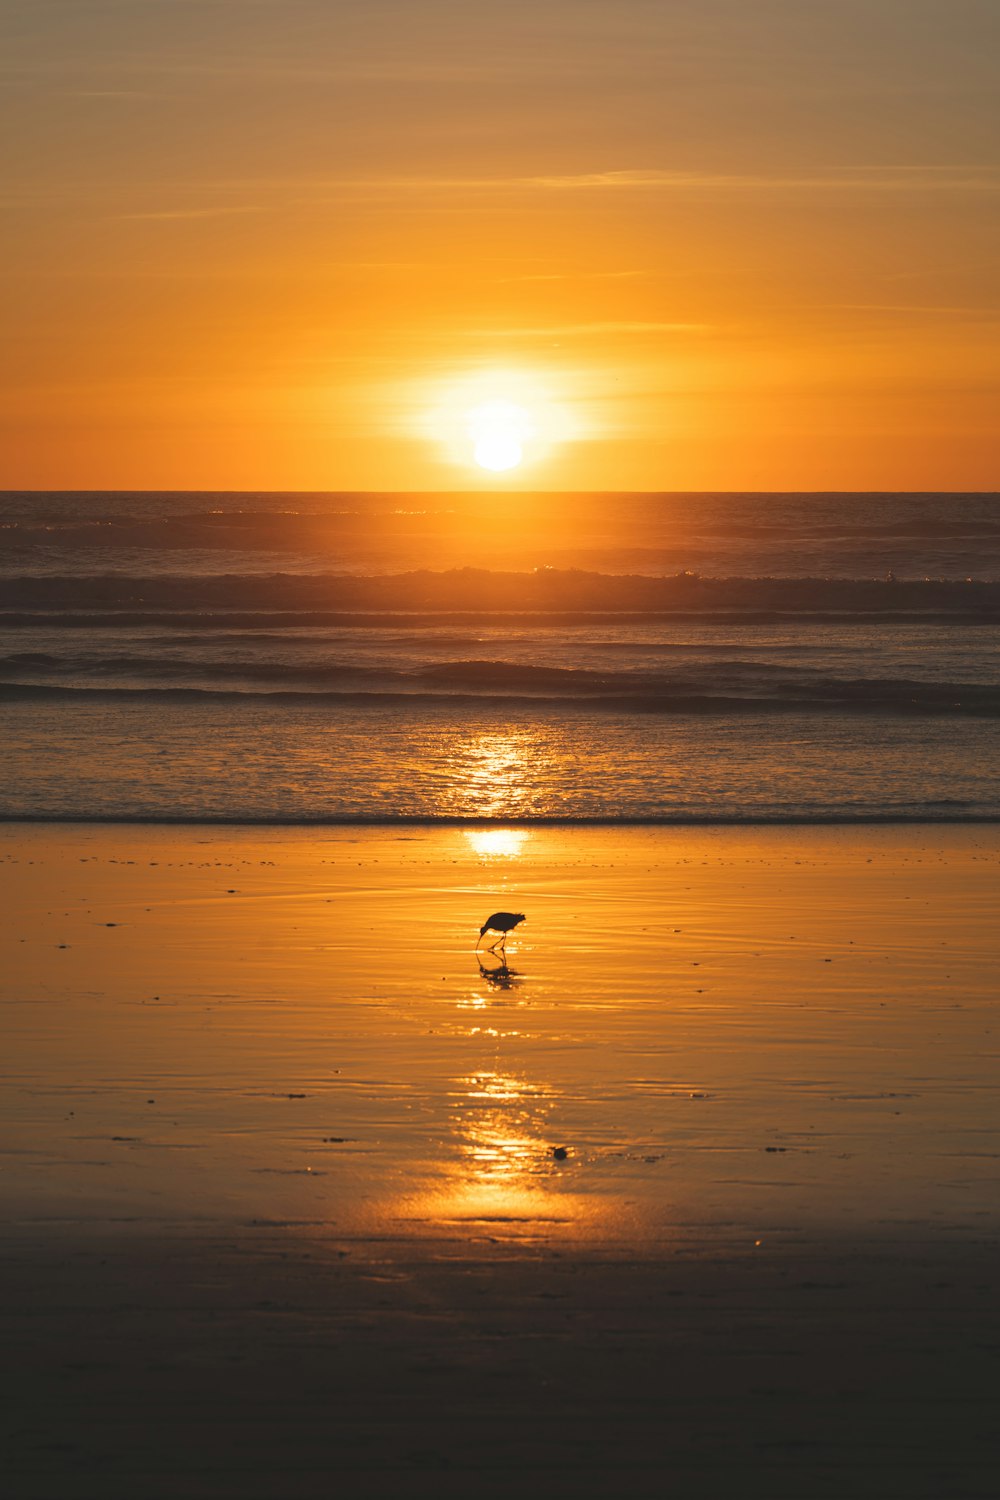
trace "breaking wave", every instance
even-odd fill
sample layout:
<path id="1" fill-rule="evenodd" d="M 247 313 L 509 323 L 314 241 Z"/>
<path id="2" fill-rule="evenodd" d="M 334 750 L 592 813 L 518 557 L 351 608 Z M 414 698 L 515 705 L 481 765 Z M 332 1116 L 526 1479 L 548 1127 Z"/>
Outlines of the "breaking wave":
<path id="1" fill-rule="evenodd" d="M 801 577 L 704 577 L 688 572 L 668 576 L 630 575 L 550 568 L 523 573 L 461 567 L 437 573 L 426 570 L 387 575 L 299 574 L 17 576 L 0 583 L 0 624 L 43 623 L 41 616 L 68 615 L 66 623 L 95 623 L 94 616 L 107 617 L 107 622 L 226 626 L 243 623 L 274 627 L 293 624 L 350 623 L 377 625 L 387 614 L 425 623 L 455 624 L 524 616 L 585 620 L 613 614 L 642 618 L 734 615 L 742 618 L 844 616 L 898 617 L 905 613 L 1000 620 L 1000 582 L 983 580 Z"/>
<path id="2" fill-rule="evenodd" d="M 406 679 L 409 685 L 303 689 L 266 687 L 250 690 L 191 685 L 151 686 L 72 685 L 0 680 L 0 701 L 81 700 L 187 702 L 222 702 L 235 706 L 261 703 L 322 704 L 333 710 L 342 705 L 392 706 L 419 702 L 426 706 L 492 706 L 502 711 L 516 707 L 603 710 L 616 713 L 675 715 L 711 714 L 732 715 L 816 712 L 858 714 L 1000 717 L 1000 688 L 970 684 L 946 684 L 899 680 L 830 680 L 735 692 L 716 683 L 615 681 L 585 672 L 532 671 L 521 667 L 498 672 L 494 663 L 487 672 L 458 669 L 434 676 L 423 672 Z M 371 674 L 350 667 L 341 674 L 345 679 L 371 678 Z"/>

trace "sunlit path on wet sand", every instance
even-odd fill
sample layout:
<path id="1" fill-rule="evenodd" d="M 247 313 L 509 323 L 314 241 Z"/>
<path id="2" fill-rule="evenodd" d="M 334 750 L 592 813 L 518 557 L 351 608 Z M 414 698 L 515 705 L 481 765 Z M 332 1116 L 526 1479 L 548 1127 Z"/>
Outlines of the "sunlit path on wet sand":
<path id="1" fill-rule="evenodd" d="M 570 1493 L 644 1493 L 662 1493 L 662 1468 L 716 1477 L 703 1493 L 802 1494 L 802 1456 L 780 1447 L 789 1401 L 826 1477 L 810 1494 L 933 1495 L 927 1464 L 951 1465 L 971 1494 L 986 1494 L 975 1433 L 988 1427 L 978 1333 L 995 1311 L 988 1272 L 997 1234 L 995 908 L 1000 840 L 990 828 L 825 830 L 505 829 L 318 830 L 314 832 L 9 827 L 2 838 L 9 911 L 2 956 L 4 1261 L 19 1399 L 35 1392 L 18 1447 L 22 1495 L 80 1495 L 171 1494 L 201 1473 L 204 1494 L 317 1495 L 346 1452 L 353 1493 L 387 1493 L 408 1474 L 441 1468 L 444 1495 L 518 1480 L 536 1494 L 556 1464 Z M 882 1402 L 905 1387 L 908 1412 L 930 1411 L 939 1356 L 960 1368 L 961 1404 L 907 1447 L 907 1489 L 890 1490 L 872 1455 L 898 1466 L 901 1429 Z M 473 951 L 484 917 L 502 909 L 527 913 L 502 954 Z M 701 1404 L 679 1427 L 662 1414 L 634 1436 L 635 1411 L 695 1399 Z M 146 1435 L 136 1452 L 115 1445 L 107 1401 Z M 191 1426 L 196 1391 L 217 1410 L 225 1438 Z M 232 1469 L 238 1429 L 258 1456 L 245 1472 Z M 294 1450 L 306 1466 L 290 1488 L 273 1488 Z M 62 1401 L 96 1360 L 83 1409 Z M 297 1449 L 302 1411 L 318 1424 Z M 186 1431 L 186 1450 L 171 1447 L 172 1422 Z M 318 1413 L 324 1391 L 345 1405 Z"/>
<path id="2" fill-rule="evenodd" d="M 991 1172 L 982 1134 L 992 1122 L 992 1084 L 983 1059 L 993 1050 L 995 838 L 988 830 L 732 831 L 485 829 L 239 834 L 83 831 L 6 836 L 13 896 L 4 969 L 8 1040 L 8 1143 L 30 1154 L 8 1157 L 3 1191 L 19 1220 L 66 1216 L 68 1203 L 96 1222 L 123 1200 L 136 1222 L 283 1216 L 321 1226 L 405 1222 L 433 1224 L 430 1202 L 501 1218 L 531 1233 L 536 1217 L 575 1233 L 655 1238 L 738 1221 L 779 1234 L 817 1226 L 901 1225 L 915 1217 L 966 1226 L 982 1210 L 969 1184 Z M 502 955 L 474 951 L 479 924 L 498 905 L 527 913 Z"/>

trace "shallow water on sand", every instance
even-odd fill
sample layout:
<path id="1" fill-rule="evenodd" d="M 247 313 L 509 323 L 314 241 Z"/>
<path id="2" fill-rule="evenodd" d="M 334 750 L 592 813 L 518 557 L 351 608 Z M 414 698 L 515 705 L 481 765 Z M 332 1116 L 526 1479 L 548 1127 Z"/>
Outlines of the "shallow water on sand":
<path id="1" fill-rule="evenodd" d="M 995 1170 L 1000 1144 L 994 1097 L 997 1037 L 995 909 L 1000 842 L 991 830 L 342 829 L 306 834 L 275 830 L 10 828 L 1 844 L 9 905 L 0 982 L 6 1044 L 1 1191 L 6 1219 L 25 1229 L 273 1224 L 312 1230 L 627 1242 L 731 1239 L 751 1246 L 805 1234 L 966 1235 L 997 1226 Z M 528 913 L 502 956 L 472 950 L 483 917 L 499 907 Z"/>
<path id="2" fill-rule="evenodd" d="M 1000 756 L 1000 719 L 920 718 L 787 713 L 776 717 L 747 708 L 735 716 L 618 716 L 589 708 L 412 704 L 350 706 L 332 714 L 324 704 L 245 702 L 236 710 L 222 703 L 176 705 L 169 716 L 143 702 L 2 705 L 0 816 L 7 818 L 170 822 L 335 823 L 443 819 L 708 822 L 1000 820 L 997 761 Z"/>

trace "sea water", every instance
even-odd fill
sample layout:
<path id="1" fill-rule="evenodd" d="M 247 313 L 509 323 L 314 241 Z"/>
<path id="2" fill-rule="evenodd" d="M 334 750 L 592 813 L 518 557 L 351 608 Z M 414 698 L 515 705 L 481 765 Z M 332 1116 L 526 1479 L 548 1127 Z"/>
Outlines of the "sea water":
<path id="1" fill-rule="evenodd" d="M 283 822 L 432 819 L 660 821 L 992 819 L 1000 816 L 1000 497 L 985 495 L 285 495 L 25 493 L 0 496 L 0 815 L 9 818 Z"/>

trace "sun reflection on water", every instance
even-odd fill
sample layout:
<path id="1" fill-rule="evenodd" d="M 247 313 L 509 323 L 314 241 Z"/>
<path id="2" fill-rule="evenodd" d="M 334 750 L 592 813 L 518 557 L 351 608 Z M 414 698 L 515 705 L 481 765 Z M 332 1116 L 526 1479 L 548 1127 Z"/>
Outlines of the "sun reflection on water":
<path id="1" fill-rule="evenodd" d="M 459 1120 L 460 1150 L 476 1186 L 503 1190 L 512 1185 L 526 1187 L 529 1179 L 549 1164 L 545 1159 L 550 1153 L 540 1133 L 553 1102 L 544 1089 L 530 1084 L 521 1078 L 494 1072 L 485 1072 L 459 1080 L 464 1092 Z"/>
<path id="2" fill-rule="evenodd" d="M 448 1091 L 449 1141 L 425 1189 L 407 1195 L 405 1214 L 439 1226 L 488 1226 L 491 1239 L 500 1234 L 516 1237 L 549 1233 L 553 1226 L 569 1227 L 576 1233 L 596 1231 L 609 1210 L 606 1199 L 577 1189 L 581 1159 L 559 1134 L 558 1114 L 565 1101 L 561 1089 L 549 1081 L 534 1080 L 503 1060 L 505 1047 L 522 1045 L 527 1032 L 485 1024 L 489 1011 L 496 1020 L 507 1006 L 521 1007 L 531 1002 L 503 992 L 526 985 L 526 977 L 499 961 L 480 968 L 480 982 L 454 1003 L 459 1011 L 472 1012 L 478 1023 L 464 1032 L 482 1046 L 482 1065 L 453 1080 Z"/>
<path id="3" fill-rule="evenodd" d="M 549 1233 L 553 1226 L 569 1227 L 577 1234 L 596 1227 L 606 1214 L 606 1202 L 576 1190 L 576 1159 L 554 1136 L 552 1118 L 561 1101 L 560 1091 L 548 1083 L 532 1082 L 520 1073 L 502 1071 L 496 1066 L 454 1080 L 452 1128 L 457 1155 L 442 1164 L 443 1174 L 437 1185 L 419 1199 L 419 1216 L 443 1225 L 488 1226 L 491 1238 L 501 1234 L 517 1237 Z"/>
<path id="4" fill-rule="evenodd" d="M 465 831 L 465 837 L 475 853 L 482 857 L 515 858 L 520 855 L 523 846 L 531 835 L 527 830 L 509 829 L 471 829 Z"/>
<path id="5" fill-rule="evenodd" d="M 535 806 L 537 787 L 546 783 L 546 767 L 551 758 L 540 735 L 528 728 L 515 731 L 484 731 L 461 740 L 449 755 L 449 779 L 458 791 L 453 810 L 484 817 L 520 816 L 531 812 Z M 515 831 L 506 831 L 508 847 L 486 848 L 481 852 L 489 854 L 516 854 Z"/>

